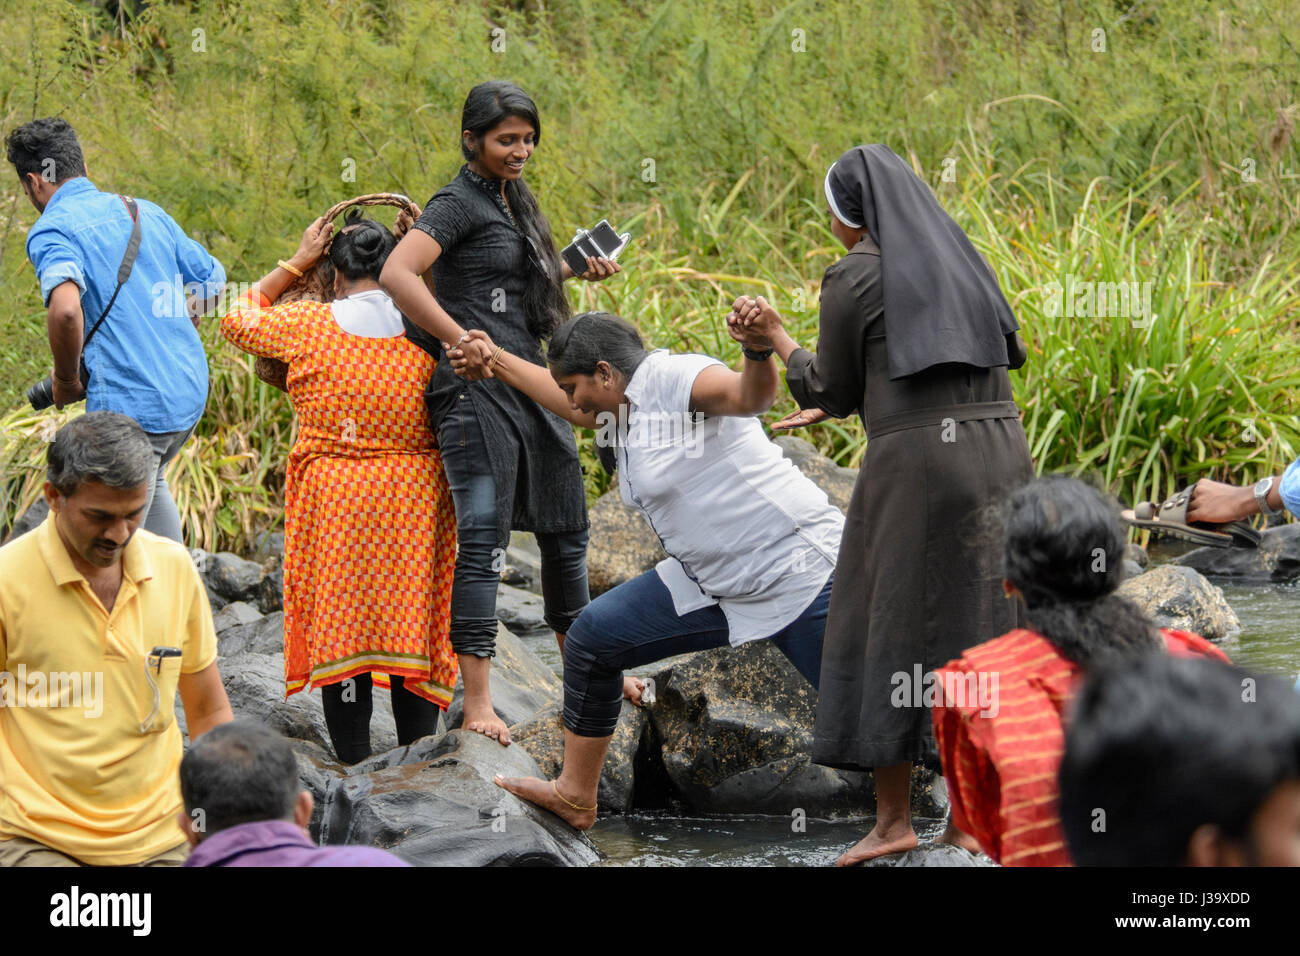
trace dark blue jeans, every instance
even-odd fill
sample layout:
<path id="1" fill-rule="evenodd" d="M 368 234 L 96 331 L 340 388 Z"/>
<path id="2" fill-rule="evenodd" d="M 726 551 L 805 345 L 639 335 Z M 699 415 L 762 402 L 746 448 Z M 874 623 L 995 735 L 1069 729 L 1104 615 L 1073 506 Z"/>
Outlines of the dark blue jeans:
<path id="1" fill-rule="evenodd" d="M 653 569 L 614 588 L 592 601 L 572 625 L 564 647 L 564 726 L 574 733 L 586 737 L 611 736 L 617 724 L 622 699 L 623 670 L 687 652 L 728 646 L 730 634 L 724 612 L 717 604 L 678 617 L 669 590 Z M 826 617 L 833 575 L 812 603 L 793 622 L 770 638 L 815 689 L 818 685 Z"/>
<path id="2" fill-rule="evenodd" d="M 456 511 L 458 546 L 451 600 L 450 640 L 455 653 L 491 658 L 495 653 L 497 591 L 509 535 L 502 536 L 497 516 L 497 490 L 484 440 L 470 399 L 465 397 L 443 418 L 438 430 L 440 452 Z M 556 632 L 564 635 L 589 601 L 586 561 L 588 531 L 584 530 L 565 533 L 535 534 L 541 556 L 541 573 L 545 622 Z"/>

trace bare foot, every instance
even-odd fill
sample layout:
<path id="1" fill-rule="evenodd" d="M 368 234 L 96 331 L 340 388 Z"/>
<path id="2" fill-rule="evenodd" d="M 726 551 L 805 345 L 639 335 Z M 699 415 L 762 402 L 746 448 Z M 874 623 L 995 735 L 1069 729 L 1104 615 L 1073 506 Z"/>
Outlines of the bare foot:
<path id="1" fill-rule="evenodd" d="M 623 697 L 638 707 L 642 707 L 642 695 L 645 688 L 644 682 L 637 678 L 629 676 L 625 676 L 623 680 Z"/>
<path id="2" fill-rule="evenodd" d="M 560 783 L 532 777 L 524 778 L 507 778 L 496 774 L 494 783 L 526 801 L 550 811 L 581 831 L 588 829 L 595 823 L 597 816 L 595 795 L 574 800 L 574 795 L 563 788 L 560 792 L 570 801 L 581 806 L 591 805 L 591 810 L 576 810 L 557 795 L 556 788 Z"/>
<path id="3" fill-rule="evenodd" d="M 485 706 L 472 706 L 467 700 L 464 706 L 463 729 L 481 733 L 497 741 L 504 746 L 509 746 L 511 742 L 509 731 L 503 720 L 497 716 L 490 703 Z"/>
<path id="4" fill-rule="evenodd" d="M 882 830 L 879 823 L 857 844 L 838 858 L 835 865 L 843 867 L 850 866 L 881 856 L 913 849 L 918 846 L 918 840 L 910 822 Z"/>
<path id="5" fill-rule="evenodd" d="M 981 854 L 982 850 L 977 840 L 972 835 L 955 827 L 949 820 L 943 832 L 934 842 L 951 844 L 962 848 L 974 854 Z"/>

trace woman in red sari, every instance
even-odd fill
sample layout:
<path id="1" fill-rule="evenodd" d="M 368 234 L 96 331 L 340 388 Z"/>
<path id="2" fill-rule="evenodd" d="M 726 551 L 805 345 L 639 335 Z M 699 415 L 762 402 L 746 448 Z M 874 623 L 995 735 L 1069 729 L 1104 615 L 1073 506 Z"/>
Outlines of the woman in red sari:
<path id="1" fill-rule="evenodd" d="M 1195 633 L 1160 629 L 1134 604 L 1115 592 L 1121 580 L 1125 536 L 1116 514 L 1098 491 L 1076 479 L 1051 475 L 1021 488 L 1010 499 L 1003 586 L 1008 599 L 1024 601 L 1030 625 L 968 649 L 934 674 L 934 685 L 943 702 L 932 709 L 932 720 L 950 796 L 951 818 L 942 840 L 984 852 L 1002 865 L 1071 865 L 1059 816 L 1057 777 L 1064 748 L 1064 718 L 1075 687 L 1090 665 L 1161 651 L 1228 661 L 1223 652 Z"/>

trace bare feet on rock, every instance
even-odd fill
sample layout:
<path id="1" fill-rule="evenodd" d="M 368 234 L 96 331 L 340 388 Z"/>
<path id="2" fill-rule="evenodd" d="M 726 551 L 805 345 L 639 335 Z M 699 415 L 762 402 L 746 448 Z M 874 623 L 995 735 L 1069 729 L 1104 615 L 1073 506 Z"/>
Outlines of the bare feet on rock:
<path id="1" fill-rule="evenodd" d="M 560 817 L 578 830 L 587 830 L 595 823 L 597 816 L 595 794 L 578 799 L 559 781 L 549 781 L 532 777 L 522 778 L 507 778 L 497 774 L 493 780 L 497 785 L 528 802 L 548 810 Z M 592 808 L 577 810 L 570 803 Z"/>
<path id="2" fill-rule="evenodd" d="M 953 825 L 950 819 L 942 834 L 936 839 L 934 843 L 948 843 L 962 848 L 973 854 L 981 854 L 982 850 L 977 840 L 971 835 Z"/>
<path id="3" fill-rule="evenodd" d="M 485 706 L 473 706 L 467 701 L 464 707 L 464 715 L 462 725 L 464 729 L 483 734 L 497 741 L 504 746 L 509 746 L 512 741 L 506 724 L 495 712 L 490 703 Z"/>
<path id="4" fill-rule="evenodd" d="M 852 866 L 877 857 L 909 850 L 918 846 L 918 838 L 908 822 L 883 829 L 879 823 L 857 844 L 838 858 L 835 865 L 843 867 Z"/>

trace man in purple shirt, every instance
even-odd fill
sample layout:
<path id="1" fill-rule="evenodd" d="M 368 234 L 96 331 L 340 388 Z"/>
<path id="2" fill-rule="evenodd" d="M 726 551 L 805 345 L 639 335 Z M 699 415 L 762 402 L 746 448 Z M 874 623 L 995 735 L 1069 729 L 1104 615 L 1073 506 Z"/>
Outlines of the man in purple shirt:
<path id="1" fill-rule="evenodd" d="M 180 766 L 180 783 L 185 810 L 178 819 L 193 849 L 184 866 L 225 867 L 400 867 L 410 865 L 386 851 L 371 847 L 317 846 L 306 833 L 314 802 L 310 793 L 300 790 L 297 764 L 286 738 L 254 721 L 238 720 L 216 727 L 194 742 Z"/>

